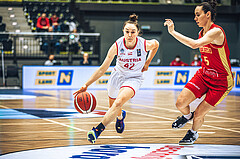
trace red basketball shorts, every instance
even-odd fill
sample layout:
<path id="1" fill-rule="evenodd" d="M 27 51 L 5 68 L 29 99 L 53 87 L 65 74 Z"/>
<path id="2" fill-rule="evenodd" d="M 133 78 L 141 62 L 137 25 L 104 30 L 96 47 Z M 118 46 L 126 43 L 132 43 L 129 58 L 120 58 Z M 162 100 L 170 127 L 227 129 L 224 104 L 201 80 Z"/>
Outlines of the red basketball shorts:
<path id="1" fill-rule="evenodd" d="M 205 101 L 211 105 L 214 106 L 218 105 L 227 95 L 231 90 L 233 86 L 233 81 L 232 77 L 227 77 L 226 80 L 215 80 L 203 75 L 197 71 L 197 72 L 192 79 L 185 85 L 185 89 L 186 88 L 193 92 L 196 98 L 200 98 L 205 94 L 206 94 Z"/>

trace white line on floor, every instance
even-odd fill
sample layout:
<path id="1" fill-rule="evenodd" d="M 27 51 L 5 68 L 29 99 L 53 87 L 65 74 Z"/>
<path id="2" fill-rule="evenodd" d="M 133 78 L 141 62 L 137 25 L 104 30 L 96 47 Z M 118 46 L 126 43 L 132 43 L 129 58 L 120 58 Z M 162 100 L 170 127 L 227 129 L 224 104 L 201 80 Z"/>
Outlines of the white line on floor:
<path id="1" fill-rule="evenodd" d="M 86 132 L 88 131 L 75 127 L 62 123 L 49 119 L 42 119 L 42 120 L 50 122 L 56 124 L 67 127 L 80 131 L 82 131 Z M 11 108 L 4 106 L 0 105 L 0 107 L 2 107 L 6 109 L 11 109 Z"/>
<path id="2" fill-rule="evenodd" d="M 51 125 L 56 123 L 49 122 L 45 123 L 47 122 L 42 123 L 38 122 L 31 123 L 23 122 L 15 122 L 17 123 L 11 122 L 13 123 L 0 123 L 0 125 L 6 125 L 4 126 L 13 125 Z M 141 121 L 141 123 L 138 121 L 125 121 L 126 124 L 157 124 L 168 123 L 172 123 L 172 121 Z M 77 125 L 82 125 L 93 124 L 97 124 L 101 121 L 90 122 L 84 121 L 85 122 L 75 121 L 74 120 L 74 124 Z M 239 121 L 230 121 L 220 120 L 218 121 L 203 121 L 206 123 L 234 123 Z M 65 122 L 67 121 L 61 123 L 68 124 L 69 124 L 69 122 Z M 110 124 L 114 124 L 116 123 L 112 123 Z M 65 119 L 67 119 L 66 117 Z"/>
<path id="3" fill-rule="evenodd" d="M 146 116 L 156 118 L 165 119 L 174 121 L 174 119 L 170 118 L 161 117 L 153 115 L 146 114 L 140 113 L 129 111 L 126 112 L 130 113 Z M 204 124 L 203 126 L 211 127 L 217 129 L 222 130 L 229 131 L 237 133 L 240 133 L 240 131 L 238 131 L 226 128 L 218 127 Z M 104 106 L 99 106 L 98 104 L 98 107 L 108 108 Z"/>
<path id="4" fill-rule="evenodd" d="M 205 125 L 204 123 L 203 127 L 204 126 L 217 129 L 219 130 L 232 131 L 230 132 L 240 133 L 240 131 L 238 131 L 231 129 L 218 127 L 209 125 Z"/>
<path id="5" fill-rule="evenodd" d="M 58 130 L 46 131 L 40 131 L 36 130 L 38 131 L 16 131 L 18 132 L 8 131 L 0 132 L 0 134 L 17 134 L 24 133 L 28 134 L 33 133 L 62 133 L 67 132 L 65 133 L 72 132 L 78 132 L 80 131 L 73 130 L 65 131 L 67 130 L 63 131 Z M 174 129 L 133 129 L 129 130 L 127 129 L 123 131 L 126 132 L 148 132 L 159 131 L 157 132 L 162 131 L 175 131 Z M 204 131 L 200 131 L 197 133 L 207 133 L 212 134 L 216 132 L 211 132 L 211 131 L 216 129 L 204 129 Z M 104 130 L 104 132 L 114 132 L 117 130 L 113 129 L 108 129 Z M 188 130 L 189 129 L 180 129 L 176 131 L 185 131 L 184 132 Z M 207 131 L 209 130 L 209 132 Z"/>
<path id="6" fill-rule="evenodd" d="M 98 138 L 106 139 L 117 138 L 124 138 L 120 136 L 99 136 Z"/>
<path id="7" fill-rule="evenodd" d="M 65 124 L 58 122 L 55 121 L 50 119 L 41 119 L 43 120 L 57 124 L 63 126 L 71 128 L 76 130 L 81 131 L 88 132 L 86 130 L 75 127 Z"/>
<path id="8" fill-rule="evenodd" d="M 151 117 L 156 118 L 168 120 L 172 121 L 174 119 L 163 117 L 157 116 L 143 113 L 136 112 L 130 111 L 126 111 L 129 113 L 140 115 Z M 98 107 L 105 108 L 107 107 L 98 105 Z"/>

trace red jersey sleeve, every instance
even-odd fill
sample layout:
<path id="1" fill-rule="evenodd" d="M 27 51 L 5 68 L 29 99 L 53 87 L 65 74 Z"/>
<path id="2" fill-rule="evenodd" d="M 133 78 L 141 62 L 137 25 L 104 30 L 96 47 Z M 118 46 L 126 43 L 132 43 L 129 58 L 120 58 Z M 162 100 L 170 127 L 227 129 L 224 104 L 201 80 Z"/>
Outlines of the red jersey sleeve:
<path id="1" fill-rule="evenodd" d="M 41 18 L 40 16 L 37 21 L 37 27 L 42 29 L 43 26 L 40 24 Z"/>

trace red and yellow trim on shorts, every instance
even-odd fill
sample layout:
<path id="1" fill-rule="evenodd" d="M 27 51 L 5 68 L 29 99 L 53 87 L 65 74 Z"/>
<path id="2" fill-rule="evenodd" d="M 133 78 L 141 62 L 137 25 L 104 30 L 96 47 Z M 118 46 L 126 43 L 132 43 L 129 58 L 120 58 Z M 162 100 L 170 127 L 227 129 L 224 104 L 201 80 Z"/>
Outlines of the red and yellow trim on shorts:
<path id="1" fill-rule="evenodd" d="M 223 47 L 219 48 L 218 49 L 219 56 L 221 60 L 224 67 L 224 68 L 228 74 L 227 78 L 227 82 L 228 84 L 227 89 L 226 91 L 220 99 L 214 106 L 218 105 L 228 94 L 232 89 L 234 85 L 233 77 L 230 66 L 229 65 L 227 58 L 227 54 L 226 53 L 224 45 Z"/>

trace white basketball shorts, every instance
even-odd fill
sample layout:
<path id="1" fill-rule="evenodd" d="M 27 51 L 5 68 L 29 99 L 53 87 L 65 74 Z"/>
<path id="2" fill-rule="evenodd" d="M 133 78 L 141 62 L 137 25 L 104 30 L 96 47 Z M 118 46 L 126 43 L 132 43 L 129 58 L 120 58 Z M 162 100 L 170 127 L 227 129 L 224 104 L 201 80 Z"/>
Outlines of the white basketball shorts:
<path id="1" fill-rule="evenodd" d="M 108 88 L 108 96 L 113 99 L 116 99 L 118 95 L 119 91 L 122 87 L 127 87 L 131 88 L 134 92 L 134 96 L 136 91 L 138 91 L 141 86 L 143 82 L 143 77 L 141 76 L 132 77 L 128 77 L 124 75 L 119 72 L 114 68 L 108 81 L 107 90 Z"/>

